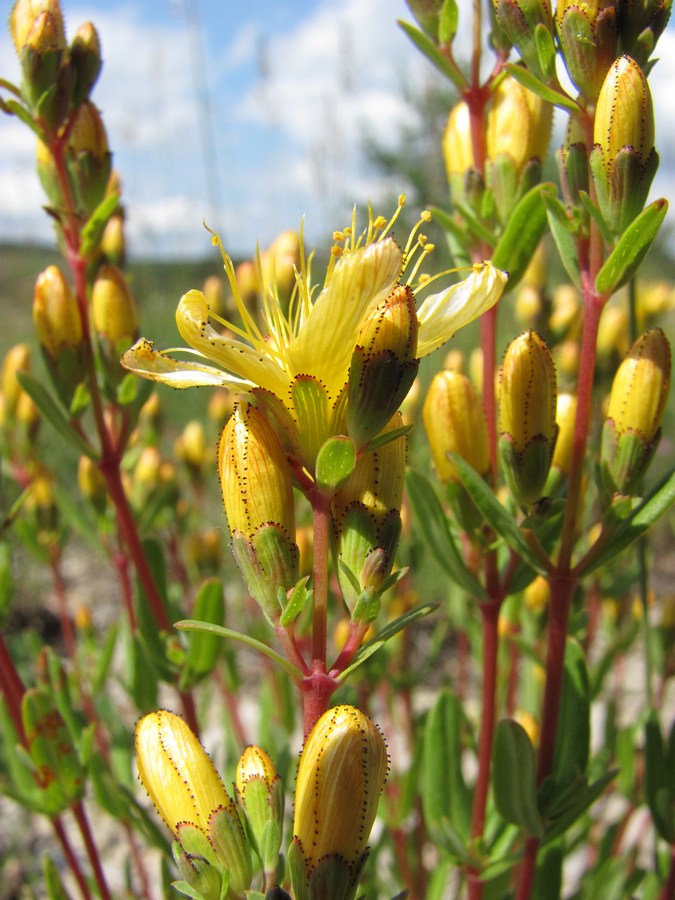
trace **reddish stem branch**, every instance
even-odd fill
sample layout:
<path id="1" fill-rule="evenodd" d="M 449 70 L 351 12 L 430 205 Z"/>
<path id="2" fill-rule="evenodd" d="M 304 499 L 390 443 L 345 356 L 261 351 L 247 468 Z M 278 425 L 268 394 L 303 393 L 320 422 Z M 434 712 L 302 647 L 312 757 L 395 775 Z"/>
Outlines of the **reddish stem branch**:
<path id="1" fill-rule="evenodd" d="M 101 862 L 99 853 L 92 834 L 83 804 L 78 802 L 73 805 L 72 810 L 82 836 L 86 850 L 102 900 L 111 900 L 111 895 L 107 885 Z"/>
<path id="2" fill-rule="evenodd" d="M 25 688 L 7 648 L 3 637 L 0 632 L 0 688 L 4 697 L 18 735 L 22 743 L 27 743 L 22 719 L 21 708 L 22 697 L 25 692 Z"/>
<path id="3" fill-rule="evenodd" d="M 66 861 L 75 878 L 81 893 L 84 900 L 91 900 L 92 896 L 88 885 L 72 847 L 60 817 L 57 816 L 51 819 L 52 825 L 63 850 Z"/>

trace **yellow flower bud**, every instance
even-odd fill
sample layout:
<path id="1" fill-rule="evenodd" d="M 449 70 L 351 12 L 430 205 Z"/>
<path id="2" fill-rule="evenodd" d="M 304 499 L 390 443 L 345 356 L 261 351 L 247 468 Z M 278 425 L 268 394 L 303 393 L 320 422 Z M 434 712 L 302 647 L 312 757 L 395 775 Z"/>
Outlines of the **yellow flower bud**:
<path id="1" fill-rule="evenodd" d="M 100 39 L 94 25 L 90 22 L 86 22 L 78 28 L 70 48 L 70 61 L 75 77 L 72 99 L 73 106 L 77 107 L 87 99 L 99 75 L 102 65 Z"/>
<path id="2" fill-rule="evenodd" d="M 293 230 L 287 230 L 278 235 L 262 257 L 263 283 L 267 285 L 276 284 L 278 290 L 282 297 L 288 297 L 295 286 L 295 272 L 300 269 L 300 238 L 298 232 Z"/>
<path id="3" fill-rule="evenodd" d="M 548 580 L 542 576 L 538 575 L 525 589 L 524 594 L 524 600 L 525 604 L 530 611 L 536 614 L 544 612 L 548 605 L 550 597 L 550 588 Z"/>
<path id="4" fill-rule="evenodd" d="M 78 483 L 81 493 L 98 509 L 102 508 L 105 504 L 107 495 L 106 488 L 106 482 L 97 464 L 86 456 L 81 456 L 78 466 Z"/>
<path id="5" fill-rule="evenodd" d="M 528 330 L 513 341 L 507 349 L 501 369 L 499 407 L 499 430 L 510 437 L 516 450 L 523 452 L 536 437 L 541 436 L 547 441 L 554 441 L 556 433 L 556 384 L 555 371 L 549 349 L 536 332 Z"/>
<path id="6" fill-rule="evenodd" d="M 445 370 L 436 374 L 430 385 L 423 408 L 423 420 L 436 470 L 442 482 L 460 481 L 456 468 L 449 458 L 449 453 L 456 452 L 472 466 L 482 476 L 488 471 L 490 463 L 487 429 L 480 400 L 467 377 L 457 372 Z"/>
<path id="7" fill-rule="evenodd" d="M 205 430 L 201 422 L 197 420 L 191 420 L 185 427 L 181 436 L 176 443 L 175 451 L 177 457 L 193 470 L 200 470 L 203 466 L 208 457 L 208 453 Z"/>
<path id="8" fill-rule="evenodd" d="M 74 154 L 89 153 L 95 161 L 102 162 L 109 158 L 109 149 L 106 131 L 99 111 L 93 103 L 87 101 L 79 108 L 69 139 L 69 147 Z M 108 173 L 104 187 L 107 187 Z"/>
<path id="9" fill-rule="evenodd" d="M 553 293 L 552 302 L 553 308 L 549 323 L 550 329 L 558 338 L 569 332 L 575 333 L 581 321 L 581 307 L 576 289 L 571 285 L 564 284 L 557 286 Z"/>
<path id="10" fill-rule="evenodd" d="M 91 101 L 86 101 L 79 107 L 72 130 L 69 137 L 67 151 L 67 162 L 80 206 L 86 214 L 92 213 L 105 196 L 111 173 L 111 154 L 109 149 L 106 131 L 99 111 Z"/>
<path id="11" fill-rule="evenodd" d="M 279 849 L 281 844 L 284 809 L 284 796 L 282 782 L 269 755 L 258 746 L 248 746 L 239 760 L 236 771 L 236 788 L 238 803 L 245 814 L 254 847 L 260 857 L 266 872 L 274 871 L 277 867 Z"/>
<path id="12" fill-rule="evenodd" d="M 224 288 L 222 279 L 214 274 L 205 279 L 203 287 L 203 291 L 210 313 L 214 313 L 221 316 L 225 315 L 224 292 Z"/>
<path id="13" fill-rule="evenodd" d="M 214 390 L 208 403 L 207 413 L 209 418 L 216 426 L 222 426 L 225 421 L 231 414 L 233 410 L 235 399 L 235 395 L 226 388 Z"/>
<path id="14" fill-rule="evenodd" d="M 607 414 L 607 418 L 612 420 L 617 434 L 632 432 L 639 434 L 645 441 L 651 442 L 659 429 L 666 403 L 670 384 L 671 364 L 670 345 L 661 329 L 651 329 L 635 342 L 629 354 L 620 365 L 613 382 Z"/>
<path id="15" fill-rule="evenodd" d="M 33 319 L 39 342 L 52 360 L 56 360 L 63 348 L 79 348 L 83 336 L 81 319 L 76 298 L 60 269 L 52 264 L 38 276 L 34 293 L 33 312 Z"/>
<path id="16" fill-rule="evenodd" d="M 112 264 L 106 264 L 99 269 L 93 288 L 91 300 L 92 310 L 92 324 L 98 336 L 103 339 L 119 352 L 132 344 L 137 334 L 138 322 L 137 308 L 122 271 Z"/>
<path id="17" fill-rule="evenodd" d="M 594 127 L 594 148 L 591 154 L 591 166 L 601 211 L 612 229 L 620 234 L 642 209 L 658 164 L 658 156 L 654 148 L 654 117 L 652 99 L 646 76 L 638 64 L 631 57 L 624 55 L 611 65 L 604 81 L 597 102 Z"/>
<path id="18" fill-rule="evenodd" d="M 136 726 L 135 741 L 139 777 L 162 819 L 173 833 L 177 836 L 179 823 L 188 822 L 208 835 L 210 815 L 219 808 L 229 809 L 233 805 L 212 762 L 191 730 L 180 717 L 166 710 L 159 710 L 143 717 Z"/>
<path id="19" fill-rule="evenodd" d="M 27 45 L 38 52 L 50 49 L 65 49 L 66 45 L 64 22 L 60 6 L 58 0 L 17 0 L 12 9 L 9 21 L 9 29 L 18 55 Z"/>
<path id="20" fill-rule="evenodd" d="M 598 356 L 605 359 L 614 359 L 617 355 L 620 359 L 626 354 L 629 348 L 628 338 L 629 328 L 628 310 L 623 306 L 608 305 L 604 309 L 600 320 L 596 345 Z"/>
<path id="21" fill-rule="evenodd" d="M 509 488 L 519 504 L 528 505 L 540 497 L 549 471 L 557 433 L 556 414 L 556 395 L 557 391 L 555 369 L 548 347 L 536 332 L 528 331 L 512 341 L 506 351 L 500 375 L 499 409 L 500 453 Z"/>
<path id="22" fill-rule="evenodd" d="M 577 396 L 567 393 L 561 393 L 557 399 L 556 421 L 559 429 L 552 462 L 552 467 L 565 474 L 569 473 L 572 451 L 577 405 Z"/>
<path id="23" fill-rule="evenodd" d="M 273 429 L 257 409 L 249 403 L 239 402 L 223 431 L 219 445 L 218 462 L 224 506 L 231 532 L 241 532 L 250 538 L 261 526 L 271 523 L 281 526 L 287 537 L 293 538 L 295 531 L 295 516 L 290 472 L 285 454 Z"/>
<path id="24" fill-rule="evenodd" d="M 18 402 L 23 390 L 17 378 L 17 372 L 30 372 L 31 352 L 30 347 L 26 344 L 16 344 L 8 351 L 3 360 L 0 382 L 5 405 L 5 419 L 10 421 L 16 410 Z"/>
<path id="25" fill-rule="evenodd" d="M 328 710 L 318 721 L 308 736 L 300 758 L 296 784 L 294 815 L 294 836 L 289 858 L 294 889 L 298 898 L 309 896 L 308 889 L 326 864 L 344 863 L 344 872 L 333 872 L 335 894 L 328 892 L 322 896 L 353 897 L 348 888 L 355 889 L 366 854 L 369 835 L 376 816 L 379 798 L 387 777 L 388 759 L 386 744 L 379 730 L 364 714 L 352 706 L 342 705 Z"/>
<path id="26" fill-rule="evenodd" d="M 460 101 L 453 108 L 449 116 L 443 139 L 443 151 L 448 178 L 451 182 L 457 176 L 463 178 L 466 171 L 474 167 L 474 159 L 472 145 L 469 110 L 466 101 Z"/>
<path id="27" fill-rule="evenodd" d="M 511 76 L 506 76 L 499 84 L 493 96 L 487 119 L 487 157 L 494 161 L 501 153 L 510 156 L 514 163 L 518 175 L 531 159 L 543 160 L 546 156 L 551 134 L 553 109 L 551 105 L 523 86 Z"/>
<path id="28" fill-rule="evenodd" d="M 120 212 L 116 212 L 108 221 L 102 235 L 100 247 L 102 252 L 107 260 L 118 266 L 123 266 L 126 258 L 126 245 L 124 229 L 124 215 Z"/>

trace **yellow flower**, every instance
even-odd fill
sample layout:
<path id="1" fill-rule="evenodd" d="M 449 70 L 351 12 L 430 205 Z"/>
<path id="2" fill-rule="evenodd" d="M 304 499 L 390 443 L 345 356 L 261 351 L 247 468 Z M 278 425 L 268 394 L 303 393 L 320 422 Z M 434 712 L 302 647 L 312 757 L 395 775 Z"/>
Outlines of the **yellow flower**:
<path id="1" fill-rule="evenodd" d="M 181 298 L 176 315 L 179 332 L 200 362 L 181 362 L 155 350 L 149 341 L 141 340 L 123 356 L 122 365 L 142 376 L 180 388 L 200 385 L 223 386 L 239 392 L 261 388 L 275 395 L 295 421 L 307 395 L 305 388 L 310 381 L 323 398 L 319 405 L 332 412 L 347 383 L 349 368 L 362 324 L 400 282 L 405 268 L 417 257 L 410 276 L 415 278 L 419 264 L 430 247 L 415 228 L 404 251 L 388 233 L 392 223 L 372 216 L 364 233 L 357 233 L 354 213 L 352 226 L 336 234 L 323 288 L 317 294 L 311 282 L 311 256 L 306 257 L 300 235 L 300 261 L 293 292 L 287 307 L 282 301 L 276 282 L 266 280 L 269 274 L 262 270 L 262 322 L 259 326 L 238 287 L 234 265 L 216 236 L 213 241 L 221 247 L 225 270 L 242 322 L 240 326 L 212 314 L 202 292 L 192 290 Z M 506 283 L 507 275 L 486 262 L 475 266 L 467 279 L 425 299 L 417 311 L 419 327 L 417 354 L 424 357 L 447 341 L 456 330 L 481 315 L 498 300 Z M 321 414 L 320 428 L 316 426 L 311 448 L 303 447 L 304 463 L 312 467 L 314 449 L 337 431 L 330 415 Z M 221 334 L 210 320 L 231 333 Z M 203 361 L 219 363 L 220 370 Z"/>
<path id="2" fill-rule="evenodd" d="M 652 442 L 661 424 L 670 385 L 671 359 L 669 343 L 661 329 L 652 329 L 644 334 L 633 346 L 630 352 L 620 365 L 613 382 L 607 414 L 607 418 L 612 420 L 617 433 L 634 432 L 648 442 Z"/>

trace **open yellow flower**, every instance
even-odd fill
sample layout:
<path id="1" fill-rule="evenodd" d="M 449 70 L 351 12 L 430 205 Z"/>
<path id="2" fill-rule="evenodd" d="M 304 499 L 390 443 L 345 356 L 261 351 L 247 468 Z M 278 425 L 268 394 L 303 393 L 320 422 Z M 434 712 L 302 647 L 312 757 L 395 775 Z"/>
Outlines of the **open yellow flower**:
<path id="1" fill-rule="evenodd" d="M 262 280 L 262 321 L 260 325 L 239 291 L 233 263 L 215 235 L 213 241 L 220 247 L 229 284 L 241 319 L 241 325 L 232 324 L 211 311 L 202 291 L 193 290 L 181 297 L 176 314 L 178 330 L 200 361 L 179 361 L 155 349 L 150 341 L 142 339 L 123 356 L 122 364 L 134 373 L 179 388 L 203 385 L 224 386 L 239 392 L 261 388 L 274 394 L 297 423 L 299 399 L 293 395 L 299 380 L 310 380 L 319 386 L 327 409 L 333 409 L 347 383 L 350 364 L 363 320 L 382 304 L 404 275 L 411 282 L 430 247 L 418 226 L 430 216 L 424 213 L 403 251 L 389 233 L 397 213 L 388 224 L 383 218 L 370 216 L 367 228 L 358 234 L 354 212 L 352 226 L 334 234 L 334 243 L 322 290 L 317 293 L 311 282 L 311 255 L 306 257 L 300 240 L 300 264 L 290 302 L 285 305 L 276 284 L 259 264 Z M 447 341 L 459 329 L 482 314 L 499 300 L 508 276 L 486 262 L 475 266 L 467 279 L 425 299 L 417 311 L 419 326 L 417 356 L 425 356 Z M 331 436 L 330 421 L 321 439 Z M 217 362 L 223 369 L 216 368 L 205 361 Z M 219 332 L 212 322 L 227 330 Z M 397 214 L 405 200 L 400 198 Z"/>

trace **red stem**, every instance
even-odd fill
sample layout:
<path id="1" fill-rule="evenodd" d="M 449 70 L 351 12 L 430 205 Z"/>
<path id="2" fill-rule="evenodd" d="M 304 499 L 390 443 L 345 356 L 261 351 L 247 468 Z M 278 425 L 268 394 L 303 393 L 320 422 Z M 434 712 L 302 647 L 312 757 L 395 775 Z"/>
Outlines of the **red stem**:
<path id="1" fill-rule="evenodd" d="M 21 710 L 21 702 L 25 691 L 25 687 L 18 673 L 4 641 L 2 634 L 0 632 L 0 688 L 5 699 L 17 733 L 22 743 L 26 745 L 26 737 L 23 725 Z"/>
<path id="2" fill-rule="evenodd" d="M 111 895 L 106 882 L 97 847 L 94 841 L 86 814 L 82 802 L 77 802 L 72 806 L 72 810 L 84 842 L 87 855 L 91 864 L 96 882 L 98 886 L 101 897 L 105 900 L 111 900 Z"/>
<path id="3" fill-rule="evenodd" d="M 330 521 L 330 498 L 319 489 L 315 489 L 310 496 L 313 516 L 313 609 L 312 634 L 312 672 L 326 673 L 327 624 L 328 582 L 329 531 Z"/>
<path id="4" fill-rule="evenodd" d="M 92 896 L 90 890 L 68 837 L 60 817 L 57 816 L 51 819 L 52 825 L 63 850 L 67 863 L 73 874 L 79 887 L 84 900 L 91 900 Z"/>

